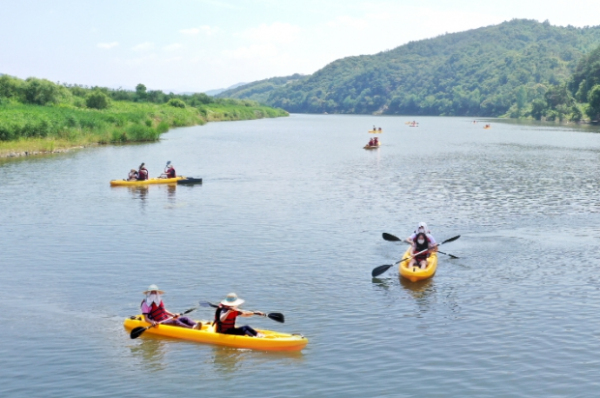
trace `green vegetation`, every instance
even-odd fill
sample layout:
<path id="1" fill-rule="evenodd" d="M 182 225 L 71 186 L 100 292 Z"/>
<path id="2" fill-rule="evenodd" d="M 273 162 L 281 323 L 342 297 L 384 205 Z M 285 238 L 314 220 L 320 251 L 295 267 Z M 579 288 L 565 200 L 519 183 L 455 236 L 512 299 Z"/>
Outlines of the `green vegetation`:
<path id="1" fill-rule="evenodd" d="M 259 102 L 266 103 L 270 94 L 275 90 L 288 84 L 294 82 L 304 79 L 306 76 L 298 74 L 284 77 L 276 77 L 245 84 L 238 87 L 221 92 L 215 97 L 225 98 L 248 99 Z"/>
<path id="2" fill-rule="evenodd" d="M 267 81 L 249 84 L 234 90 L 238 98 L 259 99 L 269 105 L 283 108 L 291 112 L 322 113 L 372 113 L 418 115 L 454 115 L 527 117 L 533 112 L 541 117 L 570 118 L 582 113 L 582 107 L 569 100 L 563 101 L 564 88 L 553 89 L 567 83 L 574 71 L 586 77 L 587 69 L 578 67 L 578 62 L 600 44 L 600 27 L 561 27 L 529 20 L 515 20 L 501 24 L 410 43 L 388 51 L 373 55 L 350 57 L 338 60 L 309 76 L 300 78 L 270 90 L 265 100 L 254 91 L 265 85 Z M 579 96 L 583 97 L 598 81 L 586 79 L 584 83 L 572 83 L 584 86 Z"/>
<path id="3" fill-rule="evenodd" d="M 156 141 L 168 128 L 203 124 L 209 121 L 230 120 L 241 120 L 285 116 L 288 112 L 263 106 L 250 100 L 215 99 L 204 94 L 182 95 L 166 94 L 160 91 L 147 91 L 145 85 L 139 84 L 135 92 L 97 87 L 90 88 L 74 85 L 59 85 L 43 79 L 30 78 L 23 80 L 2 74 L 0 78 L 0 156 L 15 152 L 44 152 L 81 145 L 151 141 Z"/>

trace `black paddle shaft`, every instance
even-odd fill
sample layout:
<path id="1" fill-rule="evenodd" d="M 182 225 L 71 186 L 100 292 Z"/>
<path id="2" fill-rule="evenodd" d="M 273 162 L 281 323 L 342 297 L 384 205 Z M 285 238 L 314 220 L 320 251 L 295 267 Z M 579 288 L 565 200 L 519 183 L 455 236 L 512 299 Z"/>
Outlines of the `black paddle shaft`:
<path id="1" fill-rule="evenodd" d="M 411 244 L 410 243 L 410 242 L 406 240 L 403 240 L 391 234 L 387 233 L 384 232 L 382 235 L 383 239 L 387 241 L 396 241 L 394 242 L 400 241 Z M 443 252 L 439 250 L 437 251 L 441 254 L 442 254 L 446 255 L 454 259 L 458 259 L 460 258 L 452 254 Z"/>
<path id="2" fill-rule="evenodd" d="M 283 314 L 281 313 L 262 313 L 262 315 L 277 322 L 283 323 L 285 322 L 285 318 Z M 213 304 L 215 303 L 205 302 L 201 302 L 200 305 L 205 307 L 209 306 L 215 308 L 219 308 L 219 305 Z M 256 311 L 248 311 L 253 313 L 256 315 L 261 315 Z"/>
<path id="3" fill-rule="evenodd" d="M 133 329 L 132 330 L 130 334 L 130 339 L 135 339 L 142 335 L 145 331 L 157 325 L 149 325 L 151 326 L 143 327 L 137 327 Z M 193 311 L 197 309 L 197 307 L 186 310 L 178 316 L 184 315 Z M 175 317 L 171 317 L 166 320 L 162 321 L 156 324 L 160 324 L 166 321 L 174 318 Z"/>

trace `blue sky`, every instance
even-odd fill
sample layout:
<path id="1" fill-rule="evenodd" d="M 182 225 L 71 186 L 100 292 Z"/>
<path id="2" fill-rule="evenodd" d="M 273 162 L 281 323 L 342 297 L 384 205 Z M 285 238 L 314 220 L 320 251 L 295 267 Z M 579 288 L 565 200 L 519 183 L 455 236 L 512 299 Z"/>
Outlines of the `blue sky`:
<path id="1" fill-rule="evenodd" d="M 169 91 L 203 91 L 261 79 L 298 73 L 312 73 L 335 60 L 346 56 L 377 53 L 412 41 L 499 23 L 515 18 L 546 20 L 555 25 L 591 26 L 600 24 L 596 11 L 598 6 L 597 0 L 460 1 L 425 0 L 415 1 L 305 0 L 301 1 L 275 0 L 106 0 L 98 1 L 76 0 L 1 0 L 0 5 L 1 18 L 0 31 L 0 72 L 23 78 L 34 76 L 56 81 L 89 85 L 132 88 L 139 83 L 144 83 L 148 88 Z"/>

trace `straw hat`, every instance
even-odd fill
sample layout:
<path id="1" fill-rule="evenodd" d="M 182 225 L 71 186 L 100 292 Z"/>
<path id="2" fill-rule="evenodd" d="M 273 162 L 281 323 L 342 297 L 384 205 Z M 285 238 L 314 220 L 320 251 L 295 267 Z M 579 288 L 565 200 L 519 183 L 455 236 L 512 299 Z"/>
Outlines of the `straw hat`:
<path id="1" fill-rule="evenodd" d="M 234 293 L 229 293 L 226 298 L 222 301 L 221 302 L 222 305 L 233 307 L 238 306 L 244 303 L 246 301 L 245 300 L 238 298 L 238 296 Z"/>
<path id="2" fill-rule="evenodd" d="M 152 291 L 156 291 L 160 294 L 164 294 L 164 291 L 160 290 L 157 285 L 153 284 L 151 284 L 146 291 L 143 292 L 143 294 L 147 294 Z"/>

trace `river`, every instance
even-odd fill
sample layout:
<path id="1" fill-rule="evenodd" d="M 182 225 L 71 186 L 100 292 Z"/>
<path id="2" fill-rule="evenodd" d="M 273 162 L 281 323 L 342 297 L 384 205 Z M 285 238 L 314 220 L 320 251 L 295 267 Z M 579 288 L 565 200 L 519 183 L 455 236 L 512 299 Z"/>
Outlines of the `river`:
<path id="1" fill-rule="evenodd" d="M 61 155 L 1 161 L 0 193 L 0 296 L 2 300 L 0 397 L 214 396 L 279 397 L 335 396 L 354 397 L 401 397 L 596 396 L 600 382 L 600 323 L 596 313 L 600 299 L 600 176 L 600 135 L 593 128 L 492 122 L 491 130 L 469 118 L 418 117 L 419 128 L 410 128 L 407 117 L 292 115 L 288 118 L 218 123 L 172 130 L 158 143 L 88 148 Z M 165 303 L 173 312 L 195 307 L 199 301 L 219 301 L 232 291 L 247 301 L 243 308 L 285 313 L 285 325 L 258 316 L 243 320 L 256 327 L 303 334 L 311 341 L 301 353 L 287 354 L 241 350 L 145 336 L 132 341 L 121 325 L 125 317 L 138 313 L 143 291 L 153 282 L 165 291 Z M 441 255 L 436 276 L 416 285 L 399 279 L 396 266 L 374 280 L 369 274 L 374 267 L 399 260 L 407 247 L 381 239 L 382 231 L 407 238 L 419 221 L 426 221 L 438 242 L 460 233 L 461 238 L 442 247 L 460 260 Z M 159 174 L 168 159 L 181 174 L 205 179 L 202 186 L 109 187 L 109 183 L 145 161 L 152 177 Z M 363 150 L 373 123 L 383 128 L 379 150 Z M 212 311 L 203 307 L 190 314 L 199 319 L 211 319 Z"/>

